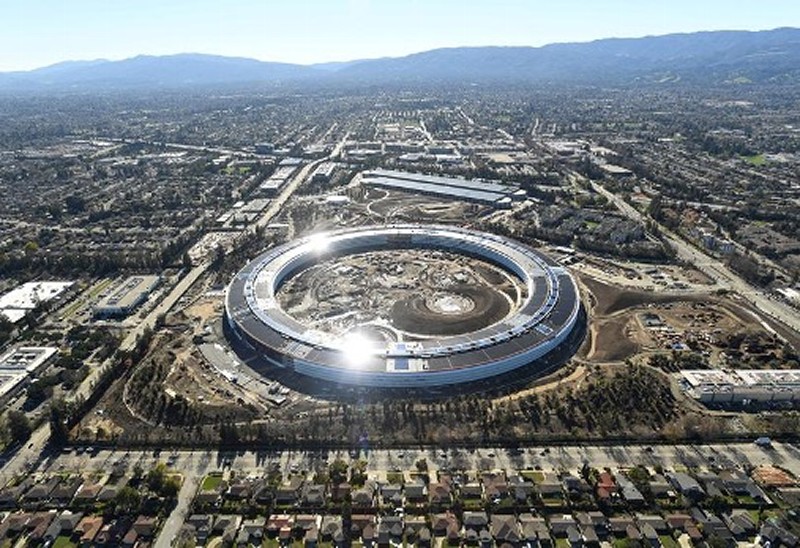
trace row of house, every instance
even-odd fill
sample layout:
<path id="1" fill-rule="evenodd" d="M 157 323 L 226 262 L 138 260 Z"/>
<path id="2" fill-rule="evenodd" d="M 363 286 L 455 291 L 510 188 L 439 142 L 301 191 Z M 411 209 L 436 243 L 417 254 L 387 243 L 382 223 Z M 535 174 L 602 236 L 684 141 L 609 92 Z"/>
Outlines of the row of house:
<path id="1" fill-rule="evenodd" d="M 460 520 L 455 513 L 448 512 L 424 515 L 394 515 L 354 514 L 350 516 L 311 514 L 276 514 L 246 519 L 238 515 L 195 514 L 188 517 L 180 534 L 181 540 L 204 544 L 213 537 L 220 537 L 225 545 L 260 546 L 272 538 L 284 547 L 301 541 L 306 548 L 313 548 L 322 543 L 338 546 L 347 546 L 359 541 L 364 547 L 412 545 L 426 547 L 443 543 L 450 546 L 470 545 L 491 548 L 496 546 L 542 548 L 567 545 L 571 548 L 598 547 L 603 543 L 629 541 L 645 547 L 660 548 L 666 539 L 679 540 L 685 546 L 695 545 L 714 538 L 730 546 L 756 539 L 782 542 L 789 547 L 797 544 L 797 538 L 792 533 L 768 521 L 759 526 L 749 512 L 742 509 L 719 515 L 694 507 L 684 511 L 665 514 L 634 513 L 608 516 L 598 511 L 556 514 L 545 517 L 531 513 L 490 515 L 483 511 L 466 511 Z"/>
<path id="2" fill-rule="evenodd" d="M 556 506 L 585 499 L 608 505 L 625 505 L 632 508 L 642 508 L 652 500 L 676 501 L 679 496 L 695 500 L 717 496 L 740 498 L 759 504 L 770 504 L 769 497 L 755 481 L 740 471 L 700 472 L 693 475 L 683 472 L 648 475 L 646 497 L 633 480 L 624 473 L 614 475 L 607 471 L 598 472 L 590 482 L 579 474 L 546 472 L 509 473 L 499 470 L 472 475 L 439 471 L 434 481 L 415 474 L 404 481 L 382 482 L 367 480 L 362 486 L 348 483 L 321 484 L 296 476 L 274 488 L 265 478 L 235 478 L 228 482 L 218 482 L 213 489 L 199 491 L 194 502 L 200 509 L 218 506 L 225 500 L 252 501 L 261 505 L 273 504 L 277 507 L 291 508 L 322 509 L 329 503 L 340 503 L 346 500 L 356 509 L 385 508 L 417 508 L 428 504 L 433 508 L 447 508 L 457 500 L 474 505 L 491 504 Z"/>
<path id="3" fill-rule="evenodd" d="M 7 539 L 25 539 L 28 545 L 37 546 L 43 545 L 48 546 L 55 542 L 59 537 L 68 539 L 74 546 L 120 546 L 128 548 L 143 548 L 150 545 L 157 530 L 157 518 L 140 515 L 134 519 L 131 515 L 111 519 L 98 515 L 85 515 L 80 512 L 50 510 L 34 512 L 23 511 L 6 514 L 0 523 L 0 541 Z"/>

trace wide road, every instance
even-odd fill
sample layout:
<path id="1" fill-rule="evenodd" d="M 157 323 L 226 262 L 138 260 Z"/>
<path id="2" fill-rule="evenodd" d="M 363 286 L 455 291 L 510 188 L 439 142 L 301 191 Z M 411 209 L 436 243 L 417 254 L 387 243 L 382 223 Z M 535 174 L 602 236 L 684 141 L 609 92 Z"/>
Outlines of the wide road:
<path id="1" fill-rule="evenodd" d="M 720 287 L 736 293 L 760 311 L 789 327 L 800 334 L 800 313 L 792 307 L 781 301 L 772 299 L 766 294 L 750 285 L 721 262 L 695 247 L 679 236 L 658 223 L 658 228 L 674 248 L 680 259 L 695 266 L 699 270 L 714 279 Z M 590 181 L 593 189 L 613 203 L 625 215 L 631 219 L 640 222 L 645 222 L 642 214 L 619 196 L 613 193 L 594 181 Z"/>

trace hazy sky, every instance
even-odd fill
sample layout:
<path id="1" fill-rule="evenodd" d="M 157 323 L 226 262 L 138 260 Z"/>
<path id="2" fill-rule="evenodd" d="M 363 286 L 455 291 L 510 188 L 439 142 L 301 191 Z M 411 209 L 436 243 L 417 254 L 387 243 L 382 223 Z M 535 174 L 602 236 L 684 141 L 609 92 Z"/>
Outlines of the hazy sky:
<path id="1" fill-rule="evenodd" d="M 800 26 L 800 0 L 789 0 L 318 0 L 0 0 L 0 71 L 30 69 L 65 60 L 120 59 L 141 54 L 164 54 L 194 52 L 250 57 L 262 60 L 307 63 L 402 55 L 440 47 L 492 45 L 542 45 L 555 42 L 584 41 L 607 37 L 629 37 L 703 30 L 736 29 L 758 30 L 786 26 Z"/>

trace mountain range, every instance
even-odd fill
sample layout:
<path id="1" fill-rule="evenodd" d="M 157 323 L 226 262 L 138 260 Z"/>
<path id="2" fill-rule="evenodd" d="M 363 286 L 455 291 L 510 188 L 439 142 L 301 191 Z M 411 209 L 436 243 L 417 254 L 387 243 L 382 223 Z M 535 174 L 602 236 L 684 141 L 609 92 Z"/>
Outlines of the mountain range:
<path id="1" fill-rule="evenodd" d="M 65 90 L 169 88 L 192 86 L 254 84 L 359 85 L 390 85 L 463 83 L 617 85 L 652 84 L 668 85 L 678 83 L 705 85 L 729 83 L 800 83 L 800 29 L 781 28 L 767 31 L 718 31 L 624 39 L 606 39 L 583 43 L 554 44 L 541 47 L 467 47 L 438 49 L 401 57 L 306 65 L 259 61 L 254 59 L 198 54 L 183 54 L 164 56 L 140 56 L 119 61 L 70 61 L 30 71 L 0 73 L 0 90 L 52 89 Z"/>

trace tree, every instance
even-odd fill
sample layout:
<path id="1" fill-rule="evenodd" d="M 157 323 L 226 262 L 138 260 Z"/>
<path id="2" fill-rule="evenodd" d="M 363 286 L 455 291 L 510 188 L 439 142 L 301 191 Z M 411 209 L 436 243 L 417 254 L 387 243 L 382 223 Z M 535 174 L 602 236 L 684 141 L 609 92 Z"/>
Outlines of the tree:
<path id="1" fill-rule="evenodd" d="M 329 466 L 329 476 L 333 485 L 344 483 L 347 479 L 348 466 L 346 462 L 341 459 L 337 459 Z"/>
<path id="2" fill-rule="evenodd" d="M 155 492 L 160 492 L 164 486 L 166 478 L 166 466 L 162 463 L 160 463 L 148 473 L 146 480 L 148 488 Z"/>
<path id="3" fill-rule="evenodd" d="M 68 411 L 65 403 L 62 399 L 52 402 L 50 409 L 50 417 L 49 421 L 51 434 L 50 435 L 51 441 L 54 445 L 59 446 L 63 445 L 68 441 L 69 435 L 69 431 L 67 423 L 68 419 Z"/>
<path id="4" fill-rule="evenodd" d="M 159 492 L 162 497 L 170 499 L 176 498 L 180 489 L 180 483 L 177 477 L 170 477 L 164 481 L 163 485 Z"/>
<path id="5" fill-rule="evenodd" d="M 132 514 L 137 512 L 141 503 L 141 496 L 138 490 L 130 486 L 125 486 L 116 494 L 115 501 L 117 510 L 121 513 L 128 514 Z"/>
<path id="6" fill-rule="evenodd" d="M 18 411 L 13 410 L 8 412 L 7 417 L 7 421 L 10 435 L 13 442 L 23 443 L 29 439 L 32 433 L 30 422 L 25 414 Z"/>

